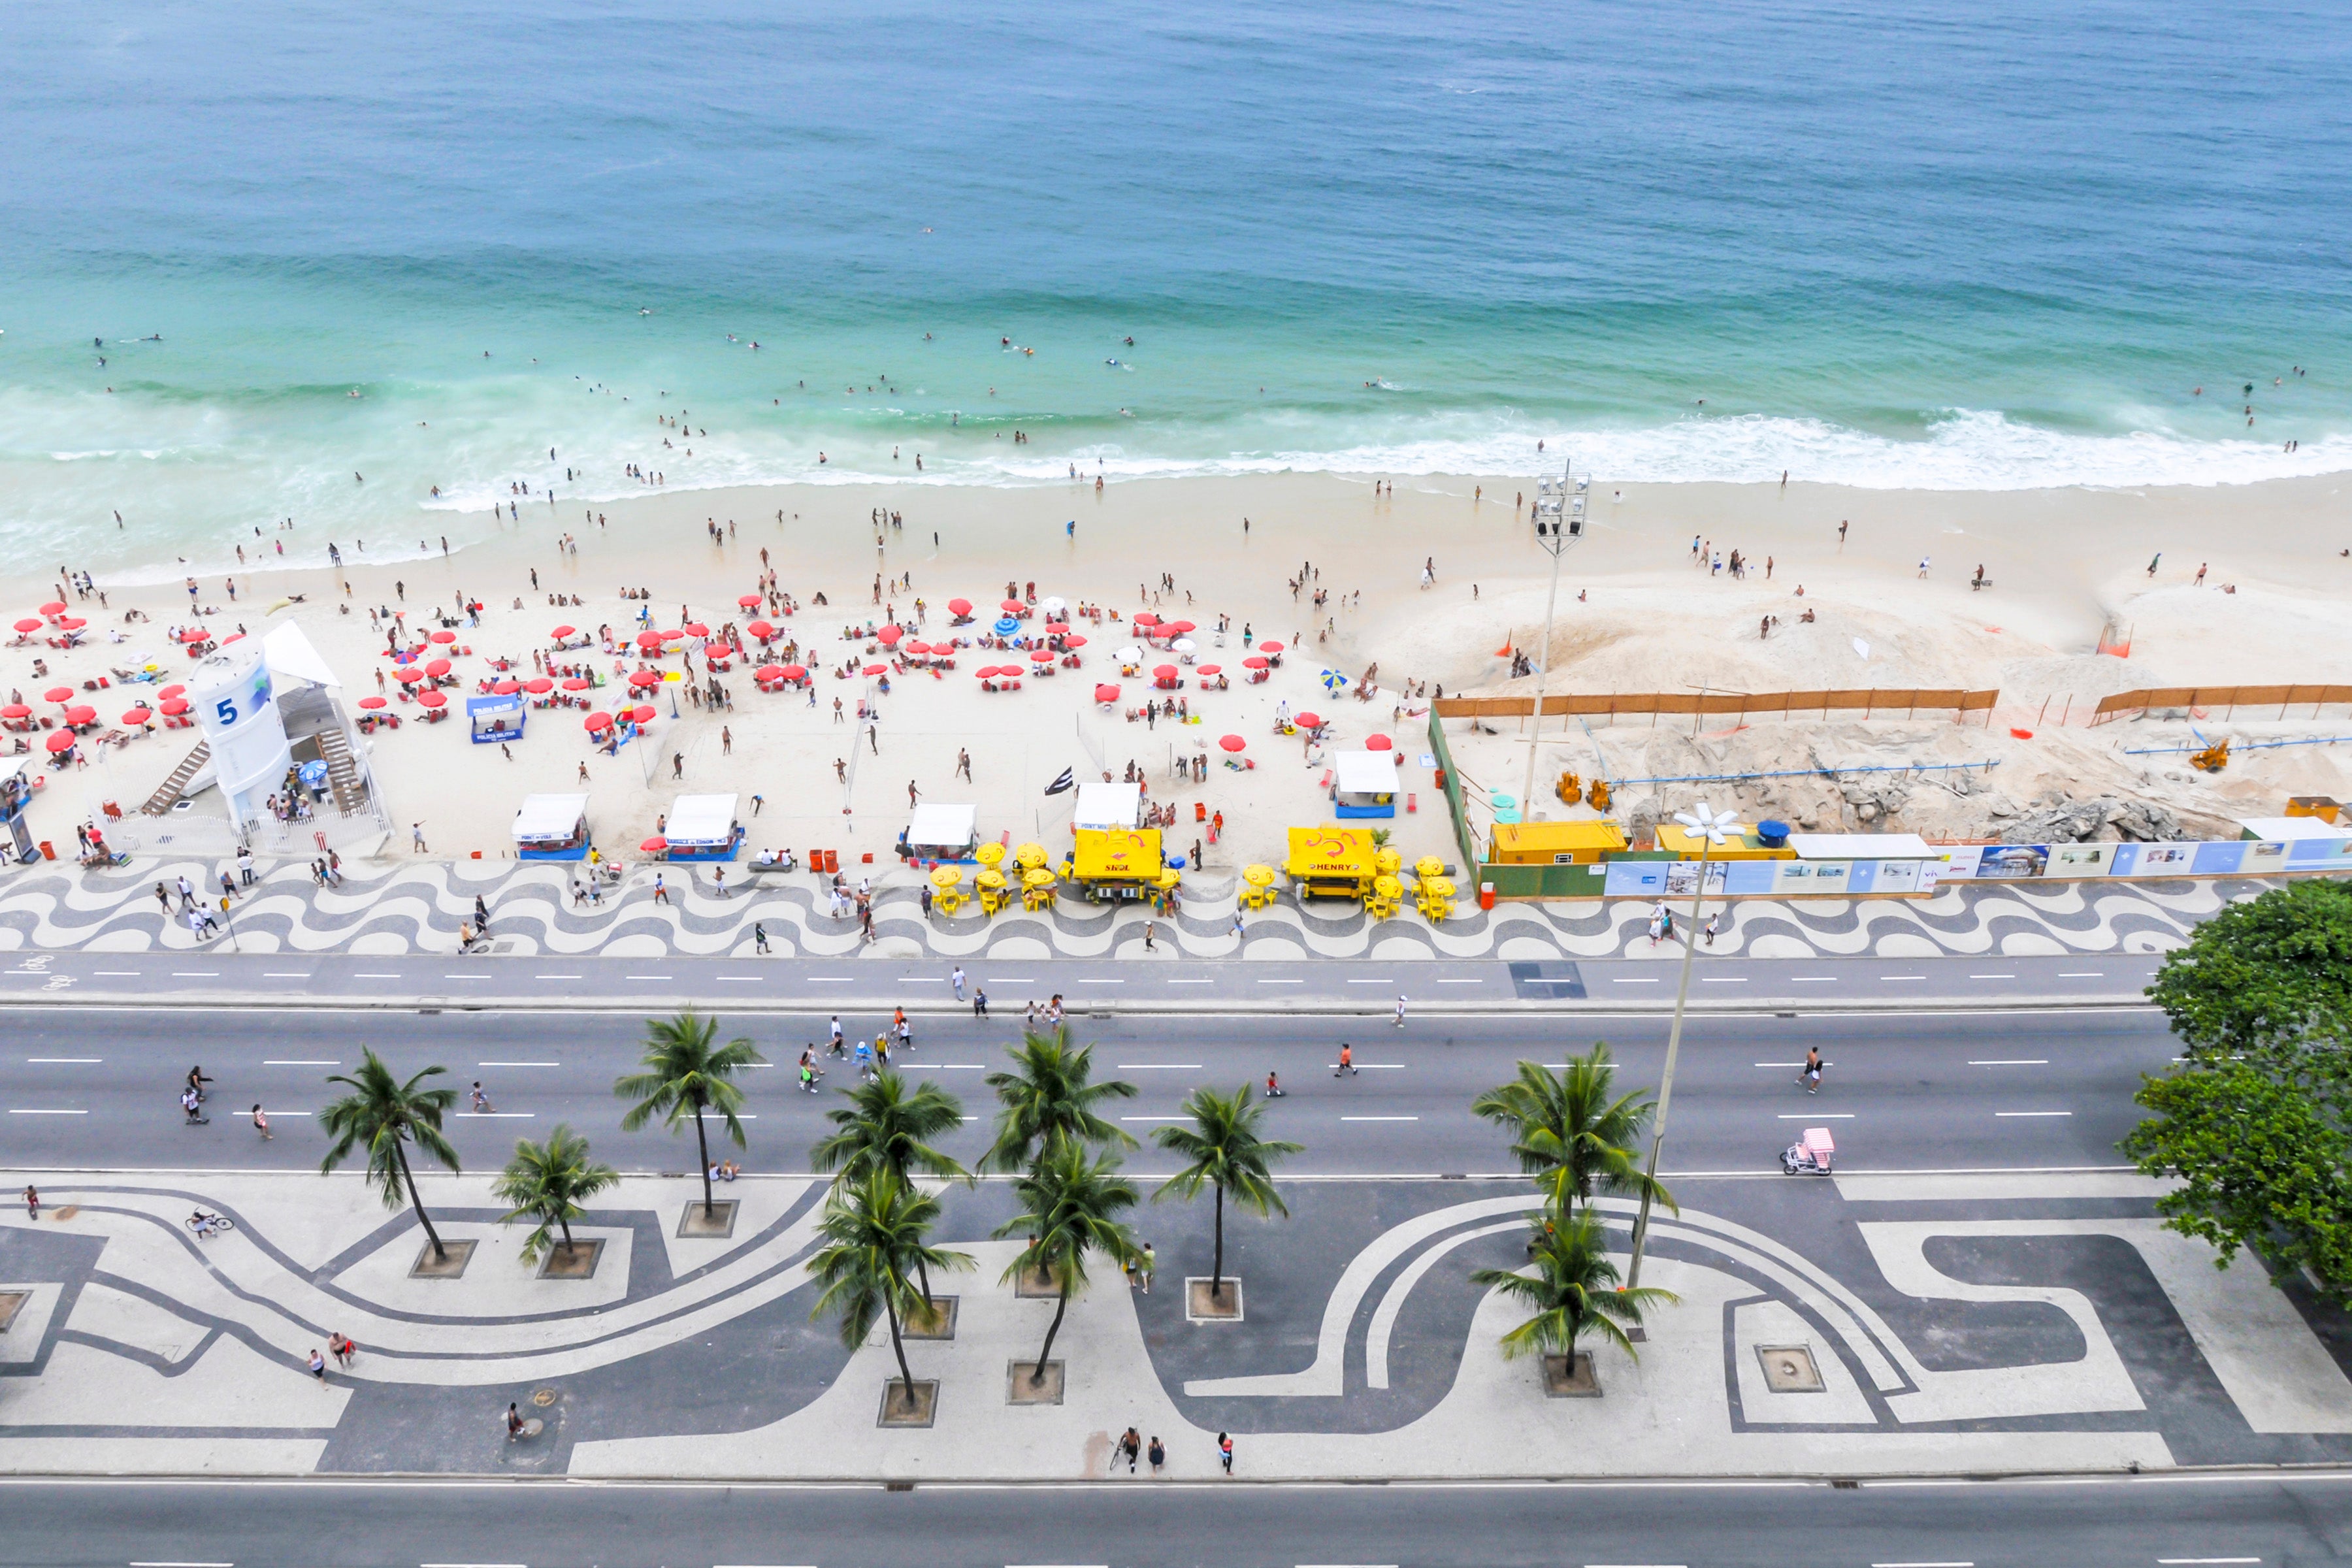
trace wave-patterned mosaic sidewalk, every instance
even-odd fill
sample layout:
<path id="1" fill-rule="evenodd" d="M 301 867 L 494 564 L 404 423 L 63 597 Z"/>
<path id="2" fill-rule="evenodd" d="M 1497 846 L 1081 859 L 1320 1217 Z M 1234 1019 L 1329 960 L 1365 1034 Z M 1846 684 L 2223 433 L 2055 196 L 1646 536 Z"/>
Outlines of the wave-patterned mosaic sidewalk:
<path id="1" fill-rule="evenodd" d="M 1649 943 L 1646 905 L 1591 900 L 1465 908 L 1438 926 L 1412 912 L 1373 922 L 1359 910 L 1282 900 L 1235 922 L 1234 893 L 1192 898 L 1180 917 L 1158 919 L 1146 953 L 1147 910 L 1072 903 L 1049 911 L 923 916 L 912 885 L 877 891 L 874 940 L 865 941 L 855 920 L 832 916 L 814 877 L 738 877 L 720 897 L 702 869 L 664 866 L 667 901 L 656 900 L 651 868 L 638 871 L 595 907 L 575 902 L 566 866 L 482 867 L 422 860 L 353 864 L 340 889 L 320 888 L 302 865 L 280 866 L 241 892 L 231 913 L 243 951 L 380 953 L 452 952 L 479 895 L 491 910 L 490 933 L 501 953 L 626 956 L 751 954 L 758 926 L 776 956 L 997 958 L 1524 959 L 1674 956 L 1675 947 Z M 2198 922 L 2264 885 L 2252 880 L 2162 883 L 1955 886 L 1924 900 L 1741 900 L 1727 907 L 1710 952 L 1756 957 L 2050 955 L 2159 952 L 2180 944 Z M 104 873 L 26 866 L 0 879 L 0 951 L 185 951 L 200 943 L 154 895 L 182 876 L 218 898 L 220 862 L 151 858 Z"/>

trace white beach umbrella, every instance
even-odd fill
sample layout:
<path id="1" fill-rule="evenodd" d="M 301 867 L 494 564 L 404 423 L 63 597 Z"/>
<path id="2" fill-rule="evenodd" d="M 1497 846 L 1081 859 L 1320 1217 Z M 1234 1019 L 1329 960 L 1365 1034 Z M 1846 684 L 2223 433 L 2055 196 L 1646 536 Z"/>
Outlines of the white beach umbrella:
<path id="1" fill-rule="evenodd" d="M 1059 596 L 1048 596 L 1040 601 L 1039 609 L 1049 617 L 1059 618 L 1066 607 L 1066 600 Z"/>
<path id="2" fill-rule="evenodd" d="M 1196 651 L 1196 645 L 1190 637 L 1184 637 L 1174 640 L 1171 645 L 1171 651 L 1182 655 L 1188 655 Z"/>
<path id="3" fill-rule="evenodd" d="M 1120 663 L 1139 663 L 1145 655 L 1139 647 L 1129 646 L 1118 650 L 1112 657 Z"/>

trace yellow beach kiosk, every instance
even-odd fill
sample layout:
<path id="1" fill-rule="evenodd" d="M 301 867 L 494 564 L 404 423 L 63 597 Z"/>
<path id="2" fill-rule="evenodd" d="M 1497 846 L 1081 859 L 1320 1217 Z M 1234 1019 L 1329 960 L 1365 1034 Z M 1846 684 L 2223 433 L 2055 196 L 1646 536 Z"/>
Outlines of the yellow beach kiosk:
<path id="1" fill-rule="evenodd" d="M 1076 885 L 1088 901 L 1118 901 L 1149 897 L 1160 887 L 1164 868 L 1160 830 L 1154 828 L 1079 828 L 1076 829 L 1074 847 L 1064 863 L 1062 879 Z"/>
<path id="2" fill-rule="evenodd" d="M 1333 898 L 1360 900 L 1370 893 L 1378 870 L 1376 849 L 1370 830 L 1331 825 L 1318 827 L 1295 827 L 1288 829 L 1288 854 L 1283 868 L 1291 880 L 1293 889 L 1301 899 Z"/>

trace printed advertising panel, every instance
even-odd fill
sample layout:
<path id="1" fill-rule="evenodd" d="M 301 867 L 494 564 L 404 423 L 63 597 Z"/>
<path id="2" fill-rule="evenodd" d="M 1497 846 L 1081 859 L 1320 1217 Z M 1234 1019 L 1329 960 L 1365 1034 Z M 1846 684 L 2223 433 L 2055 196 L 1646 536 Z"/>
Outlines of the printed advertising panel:
<path id="1" fill-rule="evenodd" d="M 2061 844 L 2053 847 L 2048 873 L 2052 877 L 2094 878 L 2111 876 L 2116 844 Z"/>
<path id="2" fill-rule="evenodd" d="M 2039 879 L 2047 871 L 2050 854 L 2049 847 L 2041 845 L 2001 845 L 1983 847 L 1975 877 L 1979 880 L 2004 880 Z"/>
<path id="3" fill-rule="evenodd" d="M 1843 896 L 1850 890 L 1852 862 L 1783 860 L 1759 863 L 1772 868 L 1775 872 L 1773 892 L 1782 896 Z"/>
<path id="4" fill-rule="evenodd" d="M 1690 897 L 1697 890 L 1699 870 L 1704 864 L 1706 875 L 1706 891 L 1710 896 L 1724 894 L 1727 889 L 1728 866 L 1727 862 L 1669 861 L 1660 863 L 1665 873 L 1665 891 L 1669 897 Z"/>

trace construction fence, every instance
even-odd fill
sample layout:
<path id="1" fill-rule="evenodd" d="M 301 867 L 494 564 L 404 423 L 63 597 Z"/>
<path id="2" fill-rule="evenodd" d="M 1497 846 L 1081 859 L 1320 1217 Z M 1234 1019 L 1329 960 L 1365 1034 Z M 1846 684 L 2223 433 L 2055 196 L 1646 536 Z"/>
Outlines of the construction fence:
<path id="1" fill-rule="evenodd" d="M 2237 707 L 2248 707 L 2250 718 L 2266 717 L 2283 721 L 2307 705 L 2314 719 L 2325 706 L 2352 707 L 2352 685 L 2310 684 L 2148 689 L 2116 693 L 2098 701 L 2090 722 L 2095 726 L 2123 716 L 2146 717 L 2151 710 L 2179 710 L 2198 717 L 2232 717 Z"/>
<path id="2" fill-rule="evenodd" d="M 1722 692 L 1555 694 L 1541 699 L 1544 717 L 1619 718 L 1631 716 L 1690 715 L 1720 716 L 1737 720 L 1852 714 L 1866 718 L 1909 718 L 1923 712 L 1984 713 L 1988 721 L 2000 699 L 2000 691 L 1954 689 L 1858 689 L 1746 693 Z M 1444 698 L 1432 703 L 1433 721 L 1443 718 L 1528 718 L 1535 712 L 1533 697 Z"/>

